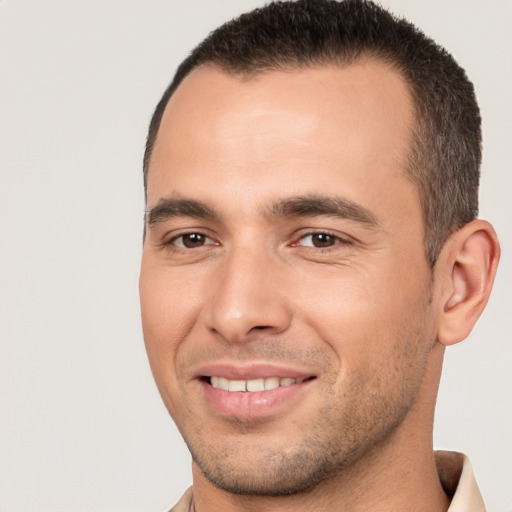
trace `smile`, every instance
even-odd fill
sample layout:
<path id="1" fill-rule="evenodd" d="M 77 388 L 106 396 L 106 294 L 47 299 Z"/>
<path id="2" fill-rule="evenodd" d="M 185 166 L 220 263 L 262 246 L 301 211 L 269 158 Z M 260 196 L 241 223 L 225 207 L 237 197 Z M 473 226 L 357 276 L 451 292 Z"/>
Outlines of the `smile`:
<path id="1" fill-rule="evenodd" d="M 195 381 L 200 384 L 206 402 L 217 414 L 225 417 L 250 418 L 256 418 L 273 417 L 280 412 L 288 411 L 311 387 L 317 379 L 317 375 L 285 375 L 294 372 L 283 370 L 280 376 L 275 370 L 271 374 L 268 369 L 264 370 L 260 368 L 250 371 L 232 369 L 229 371 L 223 370 L 224 376 L 218 375 L 223 371 L 218 368 L 210 373 L 209 377 L 207 373 Z"/>
<path id="2" fill-rule="evenodd" d="M 224 377 L 216 376 L 211 376 L 209 379 L 213 388 L 219 389 L 232 392 L 258 392 L 276 389 L 276 388 L 289 386 L 303 382 L 305 378 L 275 377 L 270 377 L 247 380 L 230 380 Z"/>

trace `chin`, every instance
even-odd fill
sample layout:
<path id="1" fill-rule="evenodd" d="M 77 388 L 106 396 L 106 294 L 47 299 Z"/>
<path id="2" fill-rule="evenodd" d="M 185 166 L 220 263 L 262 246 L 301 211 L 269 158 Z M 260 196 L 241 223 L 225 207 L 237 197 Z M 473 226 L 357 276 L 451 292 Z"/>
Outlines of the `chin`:
<path id="1" fill-rule="evenodd" d="M 265 449 L 261 440 L 253 445 L 248 445 L 246 436 L 242 435 L 221 446 L 214 447 L 203 443 L 193 446 L 188 443 L 194 462 L 208 481 L 218 488 L 231 494 L 253 496 L 283 496 L 306 493 L 321 484 L 339 476 L 366 452 L 371 451 L 375 446 L 375 437 L 366 443 L 360 444 L 348 439 L 344 442 L 337 438 L 323 439 L 317 435 L 311 435 L 301 439 L 299 443 L 285 451 L 283 447 L 287 441 L 265 443 Z"/>
<path id="2" fill-rule="evenodd" d="M 325 460 L 312 460 L 306 453 L 287 457 L 275 453 L 263 460 L 250 464 L 245 463 L 243 467 L 238 464 L 231 463 L 229 458 L 224 460 L 216 460 L 214 464 L 193 458 L 205 477 L 216 487 L 231 494 L 253 496 L 284 496 L 303 493 L 307 492 L 328 478 L 332 477 L 333 471 L 332 465 Z"/>

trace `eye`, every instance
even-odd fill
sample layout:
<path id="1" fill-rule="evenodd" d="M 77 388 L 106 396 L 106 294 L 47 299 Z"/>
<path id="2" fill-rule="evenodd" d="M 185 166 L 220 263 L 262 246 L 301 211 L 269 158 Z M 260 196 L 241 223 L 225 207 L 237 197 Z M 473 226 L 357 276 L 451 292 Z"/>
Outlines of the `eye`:
<path id="1" fill-rule="evenodd" d="M 201 247 L 208 244 L 216 244 L 212 239 L 205 235 L 201 233 L 186 233 L 173 238 L 170 242 L 171 244 L 181 248 L 188 249 L 200 248 Z"/>
<path id="2" fill-rule="evenodd" d="M 301 237 L 299 241 L 293 245 L 300 246 L 319 248 L 328 248 L 341 243 L 346 243 L 345 241 L 338 237 L 332 234 L 323 232 L 316 233 L 310 233 Z"/>

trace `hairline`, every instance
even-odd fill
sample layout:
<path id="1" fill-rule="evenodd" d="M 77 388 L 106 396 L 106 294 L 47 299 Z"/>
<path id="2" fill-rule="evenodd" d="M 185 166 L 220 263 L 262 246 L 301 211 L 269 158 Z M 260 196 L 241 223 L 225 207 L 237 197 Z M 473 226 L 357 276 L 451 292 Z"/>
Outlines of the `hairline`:
<path id="1" fill-rule="evenodd" d="M 382 54 L 374 51 L 362 50 L 348 59 L 340 60 L 324 57 L 300 63 L 286 62 L 279 64 L 260 66 L 250 70 L 237 70 L 228 64 L 211 59 L 194 65 L 183 75 L 177 83 L 173 83 L 174 87 L 169 87 L 169 93 L 159 115 L 156 129 L 151 140 L 149 138 L 143 165 L 145 202 L 147 202 L 147 187 L 152 155 L 157 142 L 163 117 L 167 108 L 175 93 L 191 74 L 201 69 L 210 68 L 218 69 L 229 75 L 237 77 L 244 82 L 252 80 L 268 73 L 277 72 L 293 72 L 307 69 L 324 68 L 333 66 L 341 69 L 356 65 L 365 61 L 382 63 L 386 65 L 402 79 L 408 92 L 412 113 L 409 129 L 406 154 L 402 155 L 405 168 L 404 176 L 411 181 L 416 189 L 421 207 L 423 233 L 422 234 L 425 256 L 428 262 L 430 250 L 428 243 L 428 220 L 424 206 L 426 192 L 422 189 L 421 182 L 416 178 L 415 167 L 420 164 L 422 143 L 420 139 L 423 131 L 422 120 L 419 114 L 418 103 L 412 82 L 396 62 Z M 429 262 L 431 268 L 436 262 Z"/>
<path id="2" fill-rule="evenodd" d="M 160 113 L 156 130 L 151 140 L 148 140 L 143 169 L 144 177 L 144 188 L 146 193 L 151 160 L 158 138 L 163 117 L 168 106 L 175 93 L 191 74 L 201 69 L 210 68 L 217 69 L 227 74 L 238 78 L 243 82 L 247 82 L 272 72 L 294 72 L 309 69 L 318 69 L 332 67 L 347 68 L 365 61 L 372 62 L 379 62 L 385 64 L 401 78 L 406 86 L 412 108 L 412 115 L 407 152 L 404 156 L 404 160 L 406 167 L 406 175 L 417 187 L 421 195 L 420 187 L 414 177 L 414 172 L 412 167 L 416 164 L 412 161 L 416 158 L 415 144 L 421 145 L 420 140 L 422 129 L 422 125 L 418 110 L 418 104 L 412 83 L 397 63 L 384 55 L 380 55 L 375 52 L 363 50 L 352 58 L 340 61 L 330 58 L 320 58 L 302 63 L 285 62 L 281 65 L 276 64 L 257 67 L 252 70 L 237 70 L 227 64 L 213 60 L 198 63 L 190 68 L 170 90 L 170 92 Z"/>

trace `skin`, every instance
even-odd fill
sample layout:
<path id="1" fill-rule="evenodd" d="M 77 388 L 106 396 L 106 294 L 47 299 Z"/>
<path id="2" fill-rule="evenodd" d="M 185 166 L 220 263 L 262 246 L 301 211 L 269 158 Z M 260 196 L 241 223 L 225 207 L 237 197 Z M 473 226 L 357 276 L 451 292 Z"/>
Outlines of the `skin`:
<path id="1" fill-rule="evenodd" d="M 194 70 L 179 87 L 166 108 L 151 161 L 147 193 L 148 222 L 141 269 L 140 288 L 144 336 L 151 367 L 161 395 L 193 455 L 195 512 L 242 510 L 447 510 L 449 502 L 438 482 L 432 448 L 432 422 L 445 344 L 456 343 L 485 304 L 497 257 L 497 243 L 487 224 L 472 225 L 448 243 L 433 274 L 425 260 L 422 217 L 417 189 L 406 174 L 406 157 L 414 116 L 408 89 L 399 74 L 379 61 L 367 60 L 349 66 L 268 72 L 246 80 L 209 66 Z M 219 413 L 207 396 L 204 369 L 220 363 L 243 370 L 261 364 L 313 377 L 276 405 L 259 411 L 249 406 L 238 415 Z M 488 251 L 479 261 L 482 286 L 474 286 L 464 264 L 453 267 L 471 238 L 470 254 Z M 472 297 L 474 315 L 462 325 L 464 311 L 449 315 Z M 298 211 L 297 197 L 310 208 L 308 214 Z"/>

